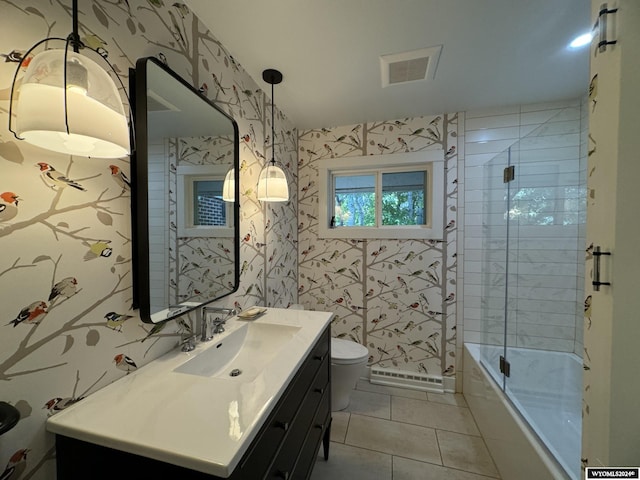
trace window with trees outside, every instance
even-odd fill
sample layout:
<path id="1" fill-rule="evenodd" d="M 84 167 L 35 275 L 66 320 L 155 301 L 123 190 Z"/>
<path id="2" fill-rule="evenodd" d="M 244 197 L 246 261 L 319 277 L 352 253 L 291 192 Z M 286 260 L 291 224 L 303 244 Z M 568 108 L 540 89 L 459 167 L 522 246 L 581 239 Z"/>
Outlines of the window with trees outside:
<path id="1" fill-rule="evenodd" d="M 320 192 L 319 237 L 324 238 L 437 238 L 442 235 L 442 187 L 443 169 L 442 150 L 378 156 L 350 157 L 325 161 L 319 169 L 320 179 Z"/>

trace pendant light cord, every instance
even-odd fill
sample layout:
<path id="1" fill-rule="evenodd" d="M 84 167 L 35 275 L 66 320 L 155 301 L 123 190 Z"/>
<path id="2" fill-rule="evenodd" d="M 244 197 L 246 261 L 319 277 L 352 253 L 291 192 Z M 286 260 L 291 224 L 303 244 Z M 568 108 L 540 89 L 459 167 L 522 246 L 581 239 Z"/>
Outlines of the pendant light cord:
<path id="1" fill-rule="evenodd" d="M 272 118 L 272 159 L 271 161 L 272 165 L 275 165 L 275 134 L 274 113 L 275 109 L 274 92 L 274 84 L 272 81 L 271 85 L 272 95 L 272 110 L 271 114 Z"/>
<path id="2" fill-rule="evenodd" d="M 73 27 L 72 34 L 72 40 L 71 42 L 75 53 L 79 53 L 81 43 L 79 35 L 79 30 L 78 23 L 79 25 L 78 16 L 78 0 L 73 0 L 72 5 L 72 20 L 73 24 L 72 29 Z"/>

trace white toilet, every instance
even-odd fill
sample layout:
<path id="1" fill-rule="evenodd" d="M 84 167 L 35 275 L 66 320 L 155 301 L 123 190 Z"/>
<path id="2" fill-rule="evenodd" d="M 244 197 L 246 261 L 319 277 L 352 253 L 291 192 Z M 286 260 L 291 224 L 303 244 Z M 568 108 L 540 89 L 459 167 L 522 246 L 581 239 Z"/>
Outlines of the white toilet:
<path id="1" fill-rule="evenodd" d="M 331 338 L 331 378 L 332 400 L 332 410 L 337 411 L 345 409 L 349 405 L 351 391 L 353 390 L 359 378 L 364 374 L 369 354 L 368 349 L 361 344 L 352 341 L 334 338 Z"/>

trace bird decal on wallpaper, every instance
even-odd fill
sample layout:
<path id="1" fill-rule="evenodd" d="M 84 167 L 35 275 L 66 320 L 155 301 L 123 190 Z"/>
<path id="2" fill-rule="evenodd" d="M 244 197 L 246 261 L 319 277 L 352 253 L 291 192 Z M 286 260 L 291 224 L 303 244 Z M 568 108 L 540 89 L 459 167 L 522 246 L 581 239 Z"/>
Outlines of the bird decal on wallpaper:
<path id="1" fill-rule="evenodd" d="M 189 14 L 189 10 L 188 6 L 183 3 L 173 3 L 172 6 L 177 9 L 178 13 L 180 14 L 182 19 L 183 19 Z"/>
<path id="2" fill-rule="evenodd" d="M 45 185 L 53 189 L 59 189 L 69 187 L 82 191 L 87 191 L 84 187 L 77 182 L 68 178 L 56 170 L 54 167 L 47 163 L 43 162 L 40 162 L 35 165 L 39 167 L 41 173 L 41 177 Z"/>
<path id="3" fill-rule="evenodd" d="M 101 48 L 104 52 L 108 44 L 99 36 L 95 34 L 91 34 L 82 37 L 81 39 L 84 44 L 94 50 L 99 51 Z"/>
<path id="4" fill-rule="evenodd" d="M 598 80 L 598 74 L 595 74 L 592 78 L 589 85 L 588 92 L 588 99 L 592 104 L 592 113 L 595 109 L 597 102 L 598 88 L 597 90 Z"/>
<path id="5" fill-rule="evenodd" d="M 27 449 L 20 449 L 15 452 L 10 458 L 3 473 L 0 476 L 0 480 L 19 479 L 26 468 L 26 464 L 27 454 L 30 451 Z"/>
<path id="6" fill-rule="evenodd" d="M 36 301 L 25 307 L 20 311 L 16 318 L 10 321 L 7 325 L 13 325 L 14 329 L 18 324 L 25 322 L 28 324 L 38 324 L 45 315 L 46 315 L 48 307 L 47 303 L 43 301 Z"/>
<path id="7" fill-rule="evenodd" d="M 100 257 L 108 257 L 112 255 L 113 249 L 109 245 L 110 241 L 98 241 L 88 245 L 89 249 L 84 256 L 84 260 L 87 261 Z"/>
<path id="8" fill-rule="evenodd" d="M 122 189 L 121 193 L 125 193 L 125 191 L 130 191 L 131 187 L 130 181 L 126 175 L 118 166 L 114 165 L 109 165 L 111 172 L 112 177 L 118 186 Z"/>
<path id="9" fill-rule="evenodd" d="M 18 195 L 12 192 L 5 192 L 0 195 L 0 223 L 8 221 L 12 219 L 17 215 L 18 211 Z"/>
<path id="10" fill-rule="evenodd" d="M 166 327 L 167 323 L 168 322 L 164 322 L 160 323 L 154 324 L 154 326 L 148 331 L 146 336 L 142 339 L 139 341 L 142 343 L 148 339 L 152 336 L 159 333 L 160 332 Z"/>
<path id="11" fill-rule="evenodd" d="M 592 296 L 590 295 L 585 298 L 584 305 L 584 317 L 590 317 L 591 315 L 592 301 Z"/>
<path id="12" fill-rule="evenodd" d="M 58 282 L 53 286 L 50 294 L 47 301 L 52 302 L 57 298 L 62 296 L 63 297 L 69 298 L 74 295 L 77 291 L 77 279 L 73 277 L 66 277 Z"/>
<path id="13" fill-rule="evenodd" d="M 397 140 L 400 145 L 404 148 L 405 152 L 409 152 L 410 150 L 408 145 L 406 141 L 400 137 L 398 137 Z"/>
<path id="14" fill-rule="evenodd" d="M 112 311 L 107 313 L 104 317 L 107 321 L 107 327 L 120 332 L 122 331 L 122 326 L 125 321 L 133 317 L 132 315 L 122 314 L 117 313 Z"/>
<path id="15" fill-rule="evenodd" d="M 212 76 L 215 86 L 224 94 L 222 95 L 226 95 L 226 92 L 227 88 L 223 87 L 217 76 L 213 73 L 212 72 Z"/>
<path id="16" fill-rule="evenodd" d="M 71 405 L 83 399 L 84 397 L 77 398 L 65 397 L 67 398 L 56 397 L 51 399 L 46 402 L 43 408 L 49 410 L 49 416 L 50 416 L 60 411 L 65 409 Z"/>
<path id="17" fill-rule="evenodd" d="M 133 360 L 129 357 L 123 354 L 118 354 L 113 358 L 117 368 L 124 371 L 128 374 L 132 371 L 136 370 L 137 366 Z"/>
<path id="18" fill-rule="evenodd" d="M 6 63 L 8 62 L 19 63 L 22 61 L 25 51 L 15 49 L 10 52 L 11 53 L 6 54 L 2 53 L 0 56 L 1 56 L 5 58 L 4 62 Z"/>
<path id="19" fill-rule="evenodd" d="M 454 154 L 456 150 L 456 146 L 451 146 L 447 151 L 445 154 L 445 158 L 446 158 L 453 155 Z"/>

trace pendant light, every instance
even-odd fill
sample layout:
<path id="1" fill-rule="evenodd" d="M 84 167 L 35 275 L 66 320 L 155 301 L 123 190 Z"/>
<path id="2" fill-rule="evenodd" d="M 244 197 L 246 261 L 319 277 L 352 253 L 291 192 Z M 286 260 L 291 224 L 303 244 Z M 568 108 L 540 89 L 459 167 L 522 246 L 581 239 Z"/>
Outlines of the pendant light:
<path id="1" fill-rule="evenodd" d="M 120 94 L 114 82 L 105 69 L 79 51 L 87 49 L 101 56 L 114 74 L 123 90 L 124 85 L 104 54 L 83 44 L 78 33 L 78 9 L 77 0 L 73 0 L 72 8 L 73 30 L 66 39 L 52 37 L 39 41 L 26 52 L 17 68 L 12 82 L 9 118 L 9 129 L 16 138 L 46 149 L 62 153 L 97 158 L 118 158 L 130 154 L 130 133 Z M 61 41 L 65 43 L 64 48 L 44 50 L 30 59 L 30 54 L 44 42 Z M 23 66 L 27 67 L 19 89 L 15 89 L 18 74 Z M 15 130 L 11 124 L 15 114 Z M 14 107 L 14 90 L 16 94 Z"/>
<path id="2" fill-rule="evenodd" d="M 263 70 L 263 80 L 271 85 L 272 95 L 271 121 L 272 131 L 271 139 L 272 147 L 272 159 L 262 169 L 259 176 L 257 191 L 257 196 L 259 201 L 282 202 L 288 201 L 289 197 L 289 192 L 287 179 L 283 169 L 276 164 L 275 157 L 275 136 L 274 113 L 275 109 L 274 92 L 274 85 L 282 82 L 283 77 L 280 71 L 272 69 Z"/>
<path id="3" fill-rule="evenodd" d="M 227 172 L 224 180 L 223 187 L 223 197 L 222 197 L 225 202 L 235 202 L 235 171 L 233 167 Z"/>

